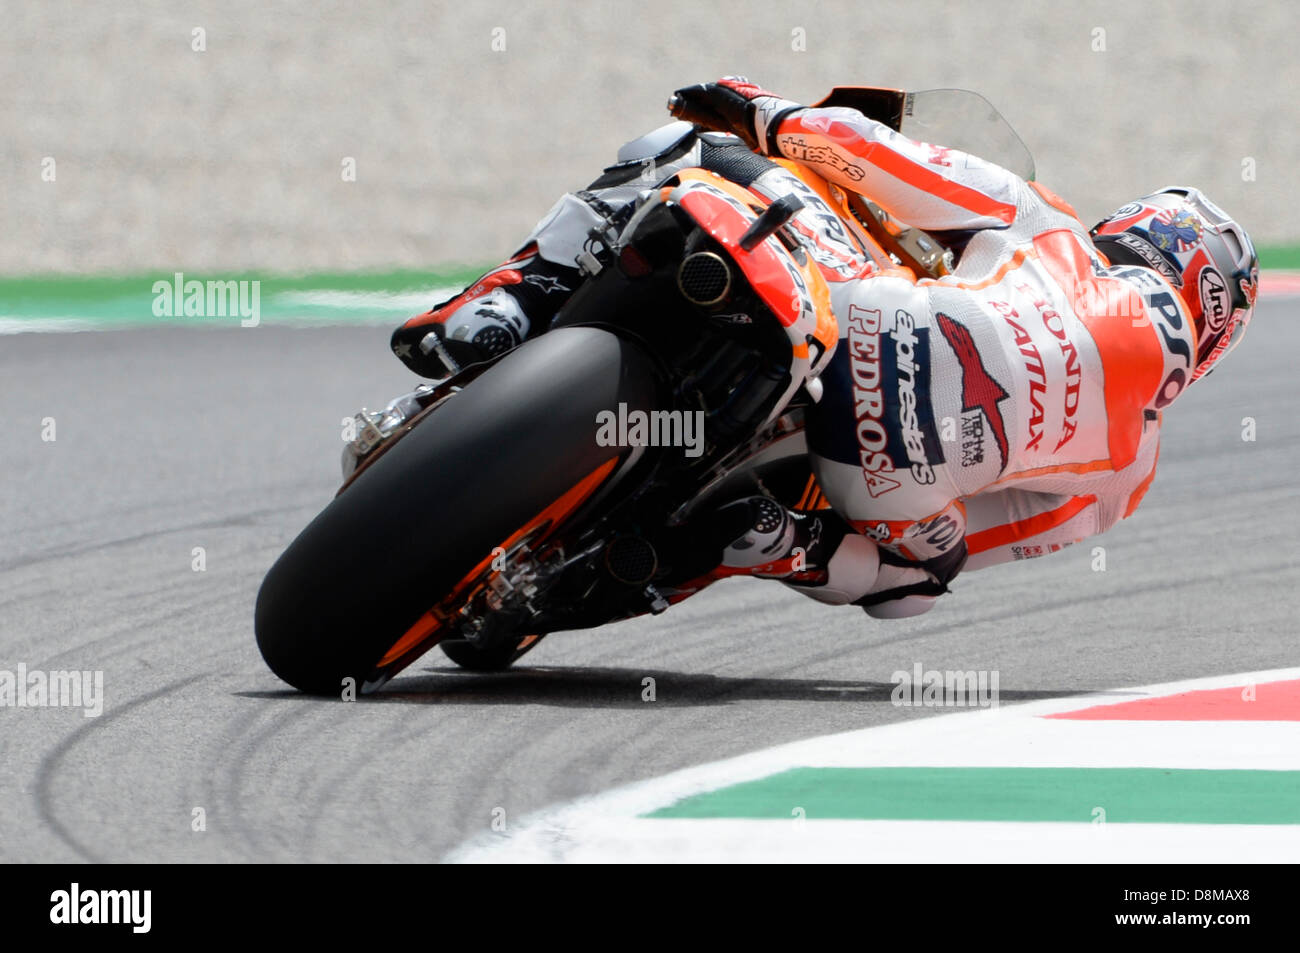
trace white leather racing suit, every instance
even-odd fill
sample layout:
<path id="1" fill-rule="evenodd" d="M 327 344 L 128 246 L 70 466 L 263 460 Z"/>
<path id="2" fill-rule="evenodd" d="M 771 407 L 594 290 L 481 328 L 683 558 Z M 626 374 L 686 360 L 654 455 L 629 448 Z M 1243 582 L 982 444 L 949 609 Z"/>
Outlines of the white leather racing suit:
<path id="1" fill-rule="evenodd" d="M 784 120 L 775 138 L 781 152 L 839 185 L 868 195 L 892 215 L 920 228 L 948 233 L 974 230 L 951 276 L 915 281 L 906 273 L 870 276 L 842 287 L 835 303 L 842 336 L 810 436 L 815 472 L 830 503 L 855 529 L 909 560 L 929 565 L 942 581 L 968 553 L 966 569 L 1038 556 L 1106 530 L 1134 510 L 1155 474 L 1161 410 L 1190 382 L 1196 340 L 1179 298 L 1163 278 L 1147 268 L 1107 268 L 1072 209 L 1053 194 L 973 155 L 915 142 L 849 108 L 810 108 Z"/>

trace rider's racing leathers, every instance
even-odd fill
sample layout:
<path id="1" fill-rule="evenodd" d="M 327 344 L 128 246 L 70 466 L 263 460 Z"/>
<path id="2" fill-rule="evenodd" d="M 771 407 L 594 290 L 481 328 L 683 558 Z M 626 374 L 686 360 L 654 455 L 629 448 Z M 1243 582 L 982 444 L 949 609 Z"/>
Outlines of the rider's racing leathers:
<path id="1" fill-rule="evenodd" d="M 693 132 L 687 123 L 673 123 L 623 148 L 620 161 L 586 189 L 561 197 L 513 257 L 457 297 L 408 322 L 394 334 L 393 349 L 417 371 L 437 377 L 453 369 L 466 342 L 488 355 L 541 331 L 583 277 L 578 266 L 593 228 L 625 218 L 639 195 L 679 168 L 700 165 L 771 198 L 795 191 L 806 203 L 794 222 L 827 281 L 842 337 L 823 379 L 824 395 L 808 416 L 807 437 L 818 489 L 832 509 L 786 515 L 805 524 L 791 539 L 807 540 L 809 521 L 818 520 L 814 535 L 829 541 L 817 573 L 798 573 L 788 555 L 755 566 L 730 551 L 719 570 L 776 576 L 823 602 L 863 604 L 874 616 L 902 616 L 924 611 L 960 570 L 1042 555 L 1108 529 L 1136 508 L 1155 474 L 1161 411 L 1189 379 L 1196 334 L 1168 284 L 1149 269 L 1108 266 L 1072 209 L 1049 191 L 973 155 L 912 140 L 850 108 L 807 108 L 785 118 L 770 137 L 783 158 L 804 165 L 836 187 L 866 195 L 895 219 L 941 235 L 961 252 L 949 276 L 918 279 L 905 269 L 881 269 L 865 254 L 842 220 L 791 169 L 751 151 L 732 135 Z M 780 520 L 763 513 L 750 535 L 781 531 Z"/>

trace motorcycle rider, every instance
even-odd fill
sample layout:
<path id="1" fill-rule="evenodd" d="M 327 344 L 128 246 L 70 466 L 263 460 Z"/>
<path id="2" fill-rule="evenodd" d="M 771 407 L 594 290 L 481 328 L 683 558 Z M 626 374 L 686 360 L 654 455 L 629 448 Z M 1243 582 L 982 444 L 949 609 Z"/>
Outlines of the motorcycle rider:
<path id="1" fill-rule="evenodd" d="M 825 603 L 861 605 L 878 618 L 924 613 L 961 570 L 1042 555 L 1106 530 L 1135 510 L 1154 477 L 1162 411 L 1193 381 L 1205 375 L 1238 343 L 1253 313 L 1258 277 L 1257 257 L 1245 231 L 1196 189 L 1166 188 L 1128 203 L 1088 231 L 1060 197 L 974 155 L 910 139 L 853 109 L 803 107 L 736 77 L 677 90 L 669 104 L 678 121 L 624 147 L 616 164 L 587 188 L 562 197 L 513 256 L 456 297 L 407 322 L 393 334 L 393 351 L 417 373 L 439 378 L 542 332 L 579 281 L 588 232 L 603 221 L 625 221 L 639 194 L 679 167 L 700 165 L 771 197 L 798 189 L 798 177 L 763 156 L 793 159 L 836 186 L 868 196 L 895 219 L 943 235 L 961 253 L 951 273 L 935 280 L 876 266 L 855 253 L 817 203 L 797 216 L 826 276 L 842 337 L 822 380 L 825 394 L 808 415 L 807 436 L 816 484 L 805 498 L 824 496 L 831 508 L 791 511 L 767 497 L 749 497 L 720 508 L 710 528 L 721 549 L 720 563 L 703 582 L 735 574 L 774 577 Z"/>

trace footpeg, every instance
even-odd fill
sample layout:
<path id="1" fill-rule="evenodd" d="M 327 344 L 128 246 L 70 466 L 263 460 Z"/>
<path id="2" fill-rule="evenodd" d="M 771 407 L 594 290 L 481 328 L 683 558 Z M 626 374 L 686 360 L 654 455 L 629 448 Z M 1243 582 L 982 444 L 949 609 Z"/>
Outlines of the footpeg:
<path id="1" fill-rule="evenodd" d="M 650 601 L 649 608 L 650 612 L 656 615 L 665 611 L 670 607 L 670 603 L 656 587 L 652 585 L 648 585 L 643 592 Z"/>

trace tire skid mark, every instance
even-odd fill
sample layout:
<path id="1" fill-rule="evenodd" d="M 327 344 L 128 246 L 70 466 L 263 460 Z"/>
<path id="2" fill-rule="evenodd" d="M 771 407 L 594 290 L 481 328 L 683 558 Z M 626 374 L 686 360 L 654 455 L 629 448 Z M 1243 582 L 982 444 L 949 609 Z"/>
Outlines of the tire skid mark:
<path id="1" fill-rule="evenodd" d="M 106 863 L 104 859 L 77 837 L 57 815 L 53 804 L 57 773 L 65 757 L 93 731 L 209 676 L 200 674 L 176 681 L 114 708 L 65 736 L 42 760 L 37 770 L 34 792 L 39 816 L 59 839 L 84 860 L 91 863 Z"/>
<path id="2" fill-rule="evenodd" d="M 170 535 L 207 530 L 215 530 L 255 525 L 257 520 L 307 508 L 308 504 L 295 504 L 263 510 L 253 511 L 191 523 L 161 528 L 127 536 L 52 549 L 0 561 L 0 572 L 6 572 L 59 559 L 83 556 L 120 546 L 147 541 Z"/>

